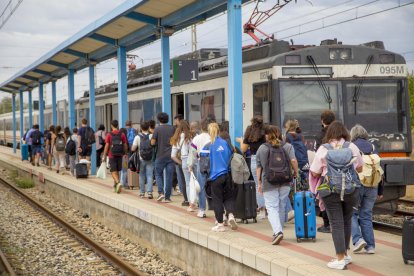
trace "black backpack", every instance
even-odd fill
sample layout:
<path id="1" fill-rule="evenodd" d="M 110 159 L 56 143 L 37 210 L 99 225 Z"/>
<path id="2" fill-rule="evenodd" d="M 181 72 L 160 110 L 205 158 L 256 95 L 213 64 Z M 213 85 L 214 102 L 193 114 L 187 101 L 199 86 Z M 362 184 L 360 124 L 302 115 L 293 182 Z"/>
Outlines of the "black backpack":
<path id="1" fill-rule="evenodd" d="M 85 132 L 85 140 L 87 141 L 87 145 L 91 145 L 95 143 L 96 142 L 95 139 L 95 135 L 94 130 L 90 127 L 86 127 Z"/>
<path id="2" fill-rule="evenodd" d="M 119 132 L 116 134 L 115 134 L 112 132 L 110 133 L 111 137 L 111 144 L 110 149 L 113 156 L 120 156 L 124 155 L 124 148 L 122 140 L 122 134 L 123 133 Z"/>
<path id="3" fill-rule="evenodd" d="M 211 143 L 209 142 L 200 150 L 199 155 L 199 169 L 202 174 L 210 175 L 210 147 Z"/>
<path id="4" fill-rule="evenodd" d="M 269 148 L 266 172 L 266 176 L 267 180 L 270 184 L 277 185 L 290 182 L 293 178 L 291 170 L 290 161 L 287 154 L 283 148 L 283 144 L 279 147 L 274 147 L 268 143 L 264 144 Z"/>
<path id="5" fill-rule="evenodd" d="M 32 145 L 41 145 L 41 139 L 42 135 L 40 131 L 38 130 L 36 130 L 31 133 Z"/>
<path id="6" fill-rule="evenodd" d="M 74 140 L 73 140 L 71 136 L 70 136 L 65 148 L 65 153 L 69 155 L 70 156 L 76 155 L 76 144 Z"/>
<path id="7" fill-rule="evenodd" d="M 152 160 L 154 152 L 153 146 L 151 145 L 149 137 L 149 134 L 142 134 L 138 136 L 140 137 L 140 139 L 139 152 L 140 156 L 143 160 L 148 161 Z"/>

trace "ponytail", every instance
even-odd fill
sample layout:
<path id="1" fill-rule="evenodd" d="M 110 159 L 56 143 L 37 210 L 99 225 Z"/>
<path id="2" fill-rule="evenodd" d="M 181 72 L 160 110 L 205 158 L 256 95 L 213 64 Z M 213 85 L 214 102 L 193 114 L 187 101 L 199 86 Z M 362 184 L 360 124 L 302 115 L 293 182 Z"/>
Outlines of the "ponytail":
<path id="1" fill-rule="evenodd" d="M 219 134 L 219 127 L 217 123 L 210 123 L 208 126 L 208 132 L 210 136 L 211 142 L 211 144 L 215 144 L 214 143 L 216 139 Z"/>

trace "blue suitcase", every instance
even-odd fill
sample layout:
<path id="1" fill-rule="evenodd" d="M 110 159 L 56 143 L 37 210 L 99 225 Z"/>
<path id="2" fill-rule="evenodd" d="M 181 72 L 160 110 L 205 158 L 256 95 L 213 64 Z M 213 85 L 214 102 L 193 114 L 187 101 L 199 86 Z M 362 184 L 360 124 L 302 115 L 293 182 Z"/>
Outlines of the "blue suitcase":
<path id="1" fill-rule="evenodd" d="M 315 201 L 314 196 L 311 192 L 307 191 L 299 191 L 294 194 L 294 201 L 295 223 L 295 230 L 296 234 L 297 242 L 301 242 L 302 239 L 311 239 L 314 243 L 316 240 L 316 222 Z"/>
<path id="2" fill-rule="evenodd" d="M 25 160 L 29 160 L 29 149 L 27 144 L 21 144 L 21 157 L 22 161 Z"/>

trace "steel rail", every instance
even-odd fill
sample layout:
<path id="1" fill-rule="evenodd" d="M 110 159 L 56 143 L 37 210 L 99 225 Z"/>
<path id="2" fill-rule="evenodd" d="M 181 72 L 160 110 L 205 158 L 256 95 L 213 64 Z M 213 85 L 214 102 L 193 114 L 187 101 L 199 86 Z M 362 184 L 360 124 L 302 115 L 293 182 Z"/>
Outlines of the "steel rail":
<path id="1" fill-rule="evenodd" d="M 397 225 L 392 224 L 378 221 L 373 220 L 372 222 L 375 229 L 381 231 L 389 233 L 394 234 L 401 236 L 402 234 L 402 227 Z"/>
<path id="2" fill-rule="evenodd" d="M 27 202 L 34 207 L 40 211 L 50 219 L 61 227 L 69 232 L 78 239 L 100 256 L 120 270 L 124 275 L 133 276 L 147 276 L 148 274 L 138 270 L 134 267 L 128 263 L 123 260 L 120 256 L 116 254 L 111 252 L 103 246 L 98 243 L 90 238 L 80 230 L 74 226 L 67 222 L 62 218 L 57 215 L 52 211 L 36 200 L 30 197 L 13 185 L 4 179 L 0 177 L 0 183 L 4 184 L 13 190 L 17 194 Z"/>
<path id="3" fill-rule="evenodd" d="M 0 249 L 0 268 L 2 268 L 4 269 L 4 273 L 1 275 L 5 275 L 16 276 L 16 274 L 13 269 L 9 262 L 8 261 L 6 257 Z"/>

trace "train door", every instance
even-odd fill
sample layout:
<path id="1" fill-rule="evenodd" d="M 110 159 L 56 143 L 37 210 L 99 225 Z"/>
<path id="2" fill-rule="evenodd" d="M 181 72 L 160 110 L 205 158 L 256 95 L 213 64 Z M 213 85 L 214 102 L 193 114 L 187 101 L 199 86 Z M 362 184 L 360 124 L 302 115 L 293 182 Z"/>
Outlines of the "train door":
<path id="1" fill-rule="evenodd" d="M 111 131 L 112 112 L 112 104 L 105 104 L 105 127 L 107 131 Z"/>
<path id="2" fill-rule="evenodd" d="M 261 115 L 263 118 L 264 123 L 271 123 L 272 121 L 271 103 L 272 101 L 272 84 L 270 80 L 266 82 L 253 84 L 253 116 L 257 115 Z"/>
<path id="3" fill-rule="evenodd" d="M 172 97 L 172 115 L 173 119 L 176 115 L 180 114 L 184 116 L 185 116 L 184 109 L 184 94 L 182 93 L 177 93 L 179 94 L 174 94 L 170 97 Z"/>

